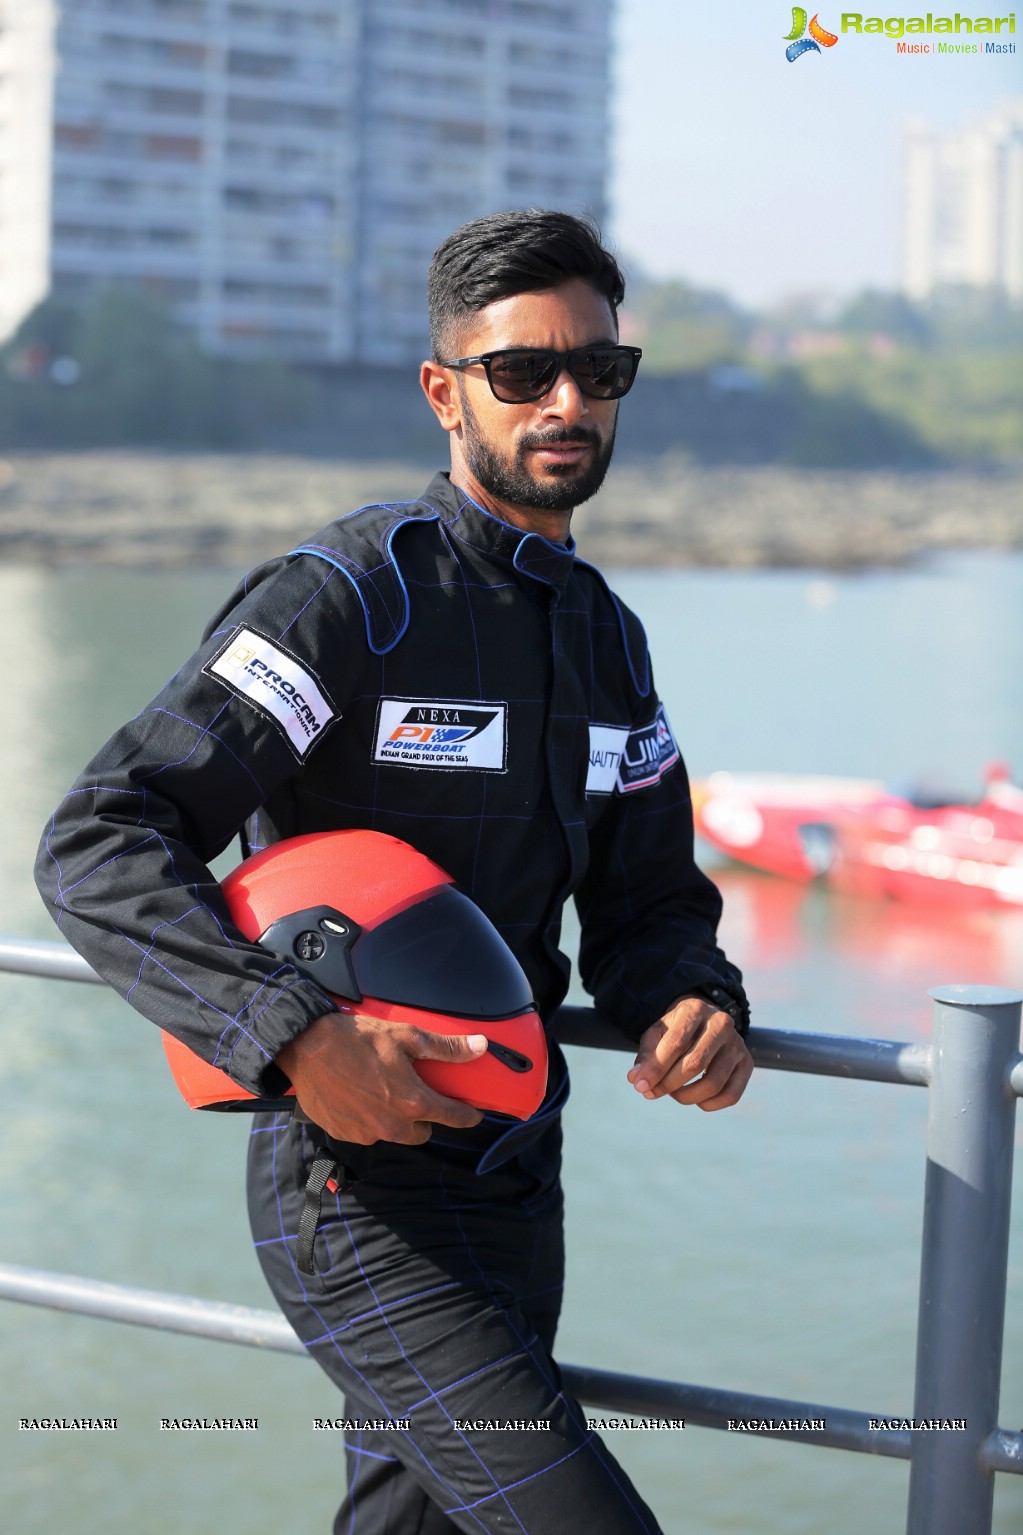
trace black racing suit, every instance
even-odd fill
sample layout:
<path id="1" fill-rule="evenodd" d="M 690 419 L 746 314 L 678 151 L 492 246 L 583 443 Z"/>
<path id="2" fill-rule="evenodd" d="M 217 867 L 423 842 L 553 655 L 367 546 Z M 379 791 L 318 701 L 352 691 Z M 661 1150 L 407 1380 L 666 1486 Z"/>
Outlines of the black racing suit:
<path id="1" fill-rule="evenodd" d="M 274 1056 L 331 1005 L 313 982 L 240 935 L 207 865 L 240 832 L 245 852 L 301 832 L 359 827 L 393 834 L 435 859 L 488 915 L 524 967 L 546 1024 L 565 995 L 570 964 L 558 950 L 563 902 L 574 895 L 582 924 L 580 972 L 599 1009 L 635 1039 L 684 992 L 723 992 L 745 1007 L 739 974 L 715 945 L 719 895 L 694 864 L 687 775 L 652 682 L 643 628 L 594 571 L 566 549 L 493 518 L 438 474 L 419 502 L 362 508 L 248 577 L 211 624 L 201 647 L 153 701 L 103 748 L 56 811 L 40 849 L 36 877 L 65 937 L 140 1011 L 256 1093 L 279 1093 L 284 1081 Z M 642 1530 L 657 1526 L 562 1389 L 550 1354 L 560 1291 L 559 1113 L 568 1077 L 555 1045 L 547 1101 L 532 1121 L 512 1129 L 493 1115 L 467 1133 L 439 1127 L 427 1147 L 331 1148 L 358 1177 L 329 1195 L 312 1287 L 293 1264 L 303 1183 L 325 1137 L 283 1115 L 257 1117 L 250 1145 L 250 1204 L 261 1261 L 296 1329 L 365 1417 L 412 1418 L 413 1429 L 376 1442 L 367 1431 L 348 1434 L 350 1491 L 338 1529 Z M 490 1397 L 463 1418 L 494 1419 L 485 1402 L 501 1397 L 516 1421 L 542 1409 L 553 1430 L 520 1435 L 452 1428 L 462 1379 L 486 1379 Z"/>

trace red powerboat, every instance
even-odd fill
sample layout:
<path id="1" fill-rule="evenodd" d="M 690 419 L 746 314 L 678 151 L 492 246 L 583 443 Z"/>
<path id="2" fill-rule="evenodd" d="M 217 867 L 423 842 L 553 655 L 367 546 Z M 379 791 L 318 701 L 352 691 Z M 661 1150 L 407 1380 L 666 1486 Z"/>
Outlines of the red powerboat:
<path id="1" fill-rule="evenodd" d="M 988 769 L 984 789 L 976 799 L 943 795 L 923 787 L 904 793 L 873 780 L 809 775 L 717 773 L 693 785 L 694 818 L 698 834 L 728 857 L 762 870 L 801 881 L 823 879 L 841 889 L 864 894 L 978 905 L 1023 905 L 1023 789 L 1011 783 L 1008 769 L 997 763 Z"/>

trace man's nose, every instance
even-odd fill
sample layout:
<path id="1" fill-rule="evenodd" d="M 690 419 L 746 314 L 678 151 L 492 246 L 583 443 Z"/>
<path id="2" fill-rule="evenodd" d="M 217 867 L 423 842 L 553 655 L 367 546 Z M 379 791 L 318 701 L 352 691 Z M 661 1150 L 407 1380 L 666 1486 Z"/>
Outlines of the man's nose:
<path id="1" fill-rule="evenodd" d="M 569 424 L 573 424 L 588 412 L 587 400 L 568 368 L 564 366 L 547 395 L 542 398 L 541 413 L 549 417 L 557 417 Z"/>

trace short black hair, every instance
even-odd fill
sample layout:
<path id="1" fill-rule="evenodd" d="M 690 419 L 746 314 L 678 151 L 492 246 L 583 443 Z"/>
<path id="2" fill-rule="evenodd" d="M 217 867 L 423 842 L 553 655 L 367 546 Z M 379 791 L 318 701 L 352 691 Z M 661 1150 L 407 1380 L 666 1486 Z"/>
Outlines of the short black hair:
<path id="1" fill-rule="evenodd" d="M 435 251 L 429 270 L 428 296 L 431 342 L 435 361 L 449 354 L 470 317 L 495 301 L 522 293 L 544 291 L 578 278 L 590 284 L 616 312 L 624 297 L 625 281 L 615 257 L 603 246 L 599 229 L 591 220 L 556 210 L 516 209 L 487 214 L 456 229 Z"/>

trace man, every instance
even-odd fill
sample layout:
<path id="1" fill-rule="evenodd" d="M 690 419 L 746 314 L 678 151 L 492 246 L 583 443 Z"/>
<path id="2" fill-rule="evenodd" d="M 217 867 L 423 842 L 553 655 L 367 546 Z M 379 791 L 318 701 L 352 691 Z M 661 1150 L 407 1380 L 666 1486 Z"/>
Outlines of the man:
<path id="1" fill-rule="evenodd" d="M 295 1086 L 302 1116 L 258 1115 L 250 1141 L 248 1200 L 257 1250 L 273 1291 L 306 1346 L 346 1394 L 348 1490 L 334 1529 L 361 1532 L 651 1532 L 658 1523 L 562 1386 L 552 1352 L 562 1287 L 559 1114 L 568 1078 L 555 1044 L 546 1101 L 530 1121 L 514 1126 L 429 1090 L 412 1067 L 418 1057 L 471 1060 L 485 1043 L 473 1035 L 446 1038 L 338 1012 L 311 981 L 241 936 L 206 865 L 241 828 L 244 851 L 303 832 L 360 826 L 397 835 L 448 869 L 494 923 L 523 965 L 546 1023 L 565 995 L 569 965 L 558 949 L 563 902 L 574 895 L 583 925 L 579 968 L 600 1009 L 638 1042 L 632 1089 L 712 1111 L 737 1102 L 751 1074 L 741 980 L 715 943 L 719 896 L 693 864 L 691 812 L 684 766 L 653 687 L 642 626 L 572 551 L 570 513 L 599 488 L 611 456 L 619 401 L 633 381 L 639 353 L 616 342 L 622 275 L 588 224 L 561 213 L 496 213 L 458 229 L 435 253 L 428 284 L 434 358 L 422 366 L 422 388 L 451 444 L 451 466 L 416 503 L 362 509 L 249 576 L 210 627 L 203 645 L 147 710 L 112 738 L 59 808 L 40 848 L 38 882 L 63 932 L 141 1011 L 260 1095 Z M 454 758 L 403 760 L 388 749 L 396 722 L 467 706 L 488 723 Z M 241 646 L 312 711 L 300 729 L 279 691 L 240 688 L 230 667 Z M 477 1422 L 547 1423 L 542 1431 L 477 1429 Z M 366 1421 L 409 1420 L 408 1430 L 364 1427 Z"/>

